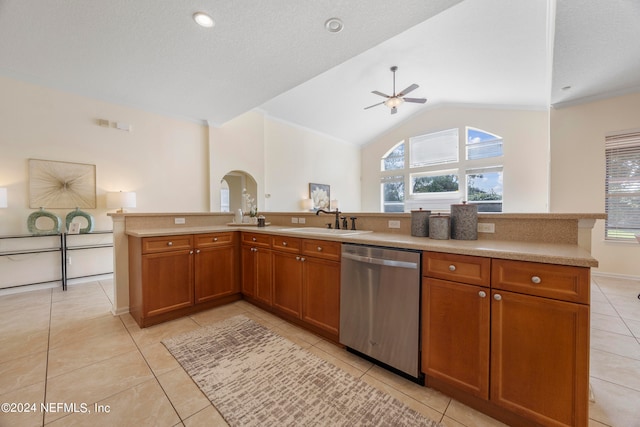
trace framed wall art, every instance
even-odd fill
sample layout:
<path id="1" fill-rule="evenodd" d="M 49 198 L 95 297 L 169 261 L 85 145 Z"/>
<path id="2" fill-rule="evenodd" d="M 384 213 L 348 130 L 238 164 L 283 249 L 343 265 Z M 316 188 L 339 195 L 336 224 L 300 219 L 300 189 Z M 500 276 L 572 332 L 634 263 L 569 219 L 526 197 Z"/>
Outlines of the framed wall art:
<path id="1" fill-rule="evenodd" d="M 36 208 L 45 207 L 50 209 L 63 208 L 96 208 L 96 165 L 34 159 L 29 159 L 29 208 Z"/>
<path id="2" fill-rule="evenodd" d="M 330 185 L 313 183 L 309 183 L 309 198 L 312 200 L 313 206 L 312 205 L 313 210 L 323 209 L 330 210 Z"/>

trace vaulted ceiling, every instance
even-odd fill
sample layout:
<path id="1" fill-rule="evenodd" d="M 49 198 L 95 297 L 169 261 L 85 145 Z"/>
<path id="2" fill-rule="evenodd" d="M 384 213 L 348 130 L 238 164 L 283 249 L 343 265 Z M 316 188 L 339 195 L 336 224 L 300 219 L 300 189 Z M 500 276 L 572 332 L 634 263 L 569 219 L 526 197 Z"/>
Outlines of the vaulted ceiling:
<path id="1" fill-rule="evenodd" d="M 158 113 L 220 125 L 257 107 L 269 116 L 356 144 L 363 144 L 425 109 L 446 105 L 469 105 L 529 109 L 544 109 L 640 89 L 640 2 L 625 0 L 526 0 L 403 0 L 399 2 L 323 0 L 301 2 L 240 0 L 113 0 L 106 2 L 79 0 L 0 0 L 0 75 Z M 416 82 L 420 87 L 409 96 L 429 98 L 425 105 L 404 103 L 393 116 L 384 105 L 367 110 L 363 108 L 384 100 L 370 91 L 393 92 L 390 66 L 397 65 L 397 90 Z M 211 29 L 196 26 L 191 16 L 198 11 L 209 13 L 216 23 Z M 335 16 L 344 22 L 344 30 L 335 33 L 328 32 L 324 23 Z"/>

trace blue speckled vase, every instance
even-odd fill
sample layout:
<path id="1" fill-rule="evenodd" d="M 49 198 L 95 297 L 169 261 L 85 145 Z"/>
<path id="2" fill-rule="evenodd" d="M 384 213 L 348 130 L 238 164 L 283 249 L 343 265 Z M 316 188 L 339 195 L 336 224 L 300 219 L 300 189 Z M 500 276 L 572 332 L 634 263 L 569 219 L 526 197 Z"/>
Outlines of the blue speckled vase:
<path id="1" fill-rule="evenodd" d="M 27 222 L 28 229 L 30 233 L 35 234 L 41 235 L 46 234 L 59 234 L 61 230 L 62 222 L 60 218 L 56 215 L 47 211 L 46 212 L 42 206 L 39 210 L 29 215 Z M 49 218 L 52 222 L 52 227 L 48 229 L 42 229 L 37 227 L 36 223 L 39 218 Z"/>
<path id="2" fill-rule="evenodd" d="M 89 233 L 93 231 L 94 225 L 94 219 L 90 214 L 80 210 L 77 207 L 75 210 L 67 214 L 66 219 L 66 230 L 68 231 L 70 227 L 71 222 L 73 222 L 73 219 L 77 217 L 81 217 L 85 218 L 87 222 L 87 226 L 83 228 L 80 228 L 80 233 L 83 234 Z"/>

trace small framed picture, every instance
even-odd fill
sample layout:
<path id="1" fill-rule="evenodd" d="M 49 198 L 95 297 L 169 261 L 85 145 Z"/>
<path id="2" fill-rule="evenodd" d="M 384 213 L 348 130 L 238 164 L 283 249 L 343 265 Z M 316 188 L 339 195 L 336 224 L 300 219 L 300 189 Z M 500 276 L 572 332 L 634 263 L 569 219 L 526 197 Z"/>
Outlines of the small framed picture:
<path id="1" fill-rule="evenodd" d="M 81 224 L 78 222 L 71 222 L 69 225 L 69 229 L 67 230 L 67 234 L 79 234 L 80 232 L 80 228 Z"/>
<path id="2" fill-rule="evenodd" d="M 309 183 L 309 196 L 313 203 L 312 210 L 324 209 L 330 209 L 330 185 L 324 184 L 313 183 Z"/>

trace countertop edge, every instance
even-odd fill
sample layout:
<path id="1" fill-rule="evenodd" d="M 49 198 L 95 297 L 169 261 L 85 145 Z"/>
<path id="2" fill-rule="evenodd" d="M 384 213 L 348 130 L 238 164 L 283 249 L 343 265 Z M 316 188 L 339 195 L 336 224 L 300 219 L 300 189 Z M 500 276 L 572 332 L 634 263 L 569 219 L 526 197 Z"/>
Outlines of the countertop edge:
<path id="1" fill-rule="evenodd" d="M 548 243 L 487 240 L 475 240 L 471 241 L 455 240 L 436 240 L 423 237 L 376 232 L 370 232 L 352 235 L 321 235 L 290 230 L 297 227 L 274 226 L 257 227 L 219 225 L 214 226 L 179 227 L 131 230 L 124 231 L 126 235 L 139 238 L 175 235 L 214 233 L 228 231 L 240 231 L 280 235 L 284 235 L 301 238 L 380 246 L 467 255 L 523 261 L 583 267 L 598 267 L 598 261 L 592 257 L 588 251 L 576 245 Z"/>

